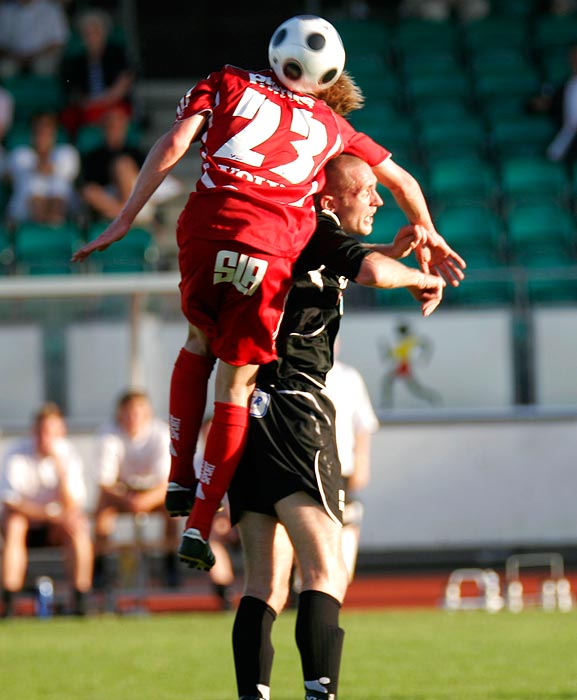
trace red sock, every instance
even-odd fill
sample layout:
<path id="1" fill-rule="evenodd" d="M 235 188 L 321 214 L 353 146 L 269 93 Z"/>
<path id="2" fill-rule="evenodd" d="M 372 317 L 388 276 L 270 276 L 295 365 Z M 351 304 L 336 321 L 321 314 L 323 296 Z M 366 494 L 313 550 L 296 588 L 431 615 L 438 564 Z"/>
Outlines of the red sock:
<path id="1" fill-rule="evenodd" d="M 204 539 L 208 539 L 214 517 L 230 484 L 243 453 L 248 432 L 249 408 L 227 403 L 215 402 L 215 409 L 211 427 L 207 437 L 202 471 L 194 505 L 186 524 L 187 528 L 197 528 Z"/>
<path id="2" fill-rule="evenodd" d="M 174 366 L 170 387 L 169 410 L 171 464 L 169 480 L 188 488 L 193 488 L 196 482 L 193 460 L 199 433 L 205 412 L 208 382 L 214 363 L 214 359 L 194 354 L 182 348 Z"/>

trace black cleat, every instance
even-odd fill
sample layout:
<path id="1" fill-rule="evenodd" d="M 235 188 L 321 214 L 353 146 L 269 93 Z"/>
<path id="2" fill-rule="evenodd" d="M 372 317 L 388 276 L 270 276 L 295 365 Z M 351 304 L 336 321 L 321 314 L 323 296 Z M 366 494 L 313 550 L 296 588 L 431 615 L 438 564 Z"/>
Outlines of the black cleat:
<path id="1" fill-rule="evenodd" d="M 194 489 L 181 486 L 175 482 L 169 482 L 165 498 L 165 509 L 171 517 L 186 516 L 190 514 L 194 503 L 195 497 Z"/>
<path id="2" fill-rule="evenodd" d="M 199 531 L 194 528 L 189 528 L 184 532 L 178 552 L 178 556 L 180 560 L 189 566 L 189 568 L 208 571 L 215 565 L 215 557 L 208 542 L 203 539 Z"/>

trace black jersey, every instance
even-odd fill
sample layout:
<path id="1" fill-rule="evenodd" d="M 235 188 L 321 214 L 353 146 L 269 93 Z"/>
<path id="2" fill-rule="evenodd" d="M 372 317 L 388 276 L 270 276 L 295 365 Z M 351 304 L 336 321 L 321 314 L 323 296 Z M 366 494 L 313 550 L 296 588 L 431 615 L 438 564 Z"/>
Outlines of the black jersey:
<path id="1" fill-rule="evenodd" d="M 286 302 L 283 317 L 277 338 L 278 360 L 262 368 L 259 374 L 267 382 L 271 382 L 271 373 L 276 373 L 278 380 L 298 377 L 324 385 L 326 373 L 331 369 L 334 361 L 334 344 L 343 312 L 343 292 L 349 280 L 357 277 L 362 261 L 369 251 L 342 230 L 333 216 L 322 212 L 318 215 L 316 231 L 296 262 L 293 273 L 293 285 Z"/>
<path id="2" fill-rule="evenodd" d="M 323 391 L 326 374 L 333 365 L 333 348 L 343 310 L 342 297 L 349 278 L 355 278 L 368 251 L 341 230 L 333 216 L 320 214 L 315 234 L 300 256 L 295 267 L 293 288 L 289 294 L 277 340 L 279 360 L 260 368 L 252 401 L 249 433 L 245 450 L 229 491 L 231 522 L 235 525 L 244 510 L 275 516 L 275 503 L 293 493 L 303 490 L 322 504 L 330 518 L 341 523 L 344 506 L 344 493 L 335 435 L 335 408 Z"/>

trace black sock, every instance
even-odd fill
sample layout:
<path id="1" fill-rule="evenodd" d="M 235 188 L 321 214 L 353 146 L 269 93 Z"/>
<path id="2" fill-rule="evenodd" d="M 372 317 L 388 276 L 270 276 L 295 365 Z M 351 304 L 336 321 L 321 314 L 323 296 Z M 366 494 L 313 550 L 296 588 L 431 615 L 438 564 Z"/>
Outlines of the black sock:
<path id="1" fill-rule="evenodd" d="M 276 618 L 276 613 L 268 604 L 261 600 L 250 596 L 243 596 L 237 610 L 233 627 L 233 648 L 238 694 L 250 698 L 259 698 L 261 694 L 258 689 L 258 684 L 269 688 L 274 654 L 271 638 L 272 626 Z"/>
<path id="2" fill-rule="evenodd" d="M 300 594 L 295 633 L 297 645 L 300 653 L 305 687 L 307 691 L 306 698 L 327 697 L 326 693 L 336 699 L 344 632 L 338 625 L 341 604 L 333 597 L 320 591 L 306 590 Z"/>
<path id="3" fill-rule="evenodd" d="M 4 589 L 2 592 L 2 617 L 11 617 L 14 613 L 14 604 L 15 592 Z"/>
<path id="4" fill-rule="evenodd" d="M 79 616 L 85 616 L 88 611 L 88 600 L 89 596 L 88 592 L 81 591 L 75 588 L 73 595 L 73 614 Z"/>
<path id="5" fill-rule="evenodd" d="M 231 586 L 226 585 L 222 584 L 212 584 L 216 595 L 219 599 L 221 608 L 224 610 L 232 610 L 232 595 Z"/>

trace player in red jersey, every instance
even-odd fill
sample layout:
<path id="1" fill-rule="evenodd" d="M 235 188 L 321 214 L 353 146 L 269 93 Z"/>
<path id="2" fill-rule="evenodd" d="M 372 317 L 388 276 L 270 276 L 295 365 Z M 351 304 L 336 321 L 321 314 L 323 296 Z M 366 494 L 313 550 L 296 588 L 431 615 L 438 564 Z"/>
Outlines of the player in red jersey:
<path id="1" fill-rule="evenodd" d="M 246 441 L 249 405 L 258 366 L 275 358 L 275 337 L 291 281 L 292 265 L 315 229 L 314 195 L 324 184 L 323 164 L 343 151 L 360 157 L 372 167 L 380 183 L 389 189 L 410 223 L 423 225 L 429 233 L 417 252 L 423 271 L 434 270 L 456 285 L 462 279 L 464 262 L 435 230 L 421 189 L 414 177 L 393 162 L 389 151 L 355 129 L 340 115 L 362 105 L 363 97 L 351 78 L 339 68 L 329 82 L 297 91 L 300 83 L 278 69 L 246 70 L 227 65 L 196 84 L 181 100 L 173 126 L 151 147 L 132 193 L 120 213 L 100 236 L 77 251 L 72 260 L 81 261 L 96 250 L 103 250 L 127 234 L 137 214 L 194 141 L 201 140 L 202 173 L 180 217 L 177 228 L 182 308 L 189 323 L 189 335 L 175 363 L 170 388 L 170 416 L 172 465 L 165 507 L 175 516 L 190 513 L 179 551 L 179 557 L 193 567 L 209 570 L 215 561 L 207 541 L 213 518 L 233 476 Z M 218 357 L 212 427 L 207 438 L 200 481 L 196 486 L 193 461 L 199 429 L 204 416 L 208 381 Z M 321 19 L 309 16 L 290 19 L 276 30 L 270 42 L 272 47 L 289 23 L 336 32 L 332 25 Z"/>

